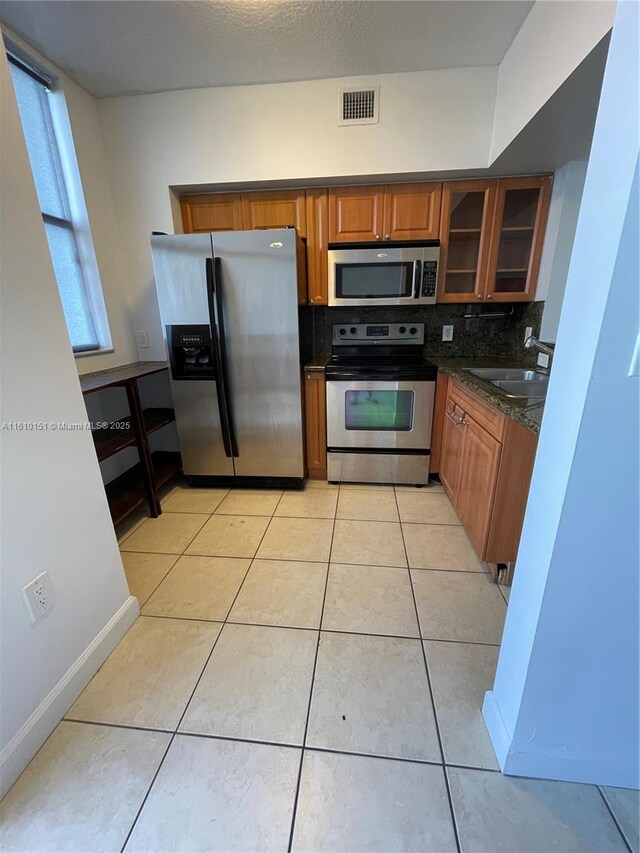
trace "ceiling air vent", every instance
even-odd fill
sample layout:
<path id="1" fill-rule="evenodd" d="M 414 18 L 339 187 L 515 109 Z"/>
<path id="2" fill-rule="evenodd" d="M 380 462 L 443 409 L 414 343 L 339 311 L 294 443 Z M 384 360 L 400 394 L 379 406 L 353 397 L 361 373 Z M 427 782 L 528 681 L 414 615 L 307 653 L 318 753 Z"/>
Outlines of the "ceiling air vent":
<path id="1" fill-rule="evenodd" d="M 378 123 L 379 86 L 363 88 L 341 88 L 340 93 L 340 109 L 338 125 L 353 125 Z"/>

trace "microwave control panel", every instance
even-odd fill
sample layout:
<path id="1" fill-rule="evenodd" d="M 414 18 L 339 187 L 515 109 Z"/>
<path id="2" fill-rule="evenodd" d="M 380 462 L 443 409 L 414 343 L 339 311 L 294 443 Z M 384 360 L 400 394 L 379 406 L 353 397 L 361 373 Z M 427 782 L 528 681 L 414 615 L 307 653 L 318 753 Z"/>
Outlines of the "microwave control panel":
<path id="1" fill-rule="evenodd" d="M 437 261 L 424 261 L 423 263 L 421 297 L 436 297 L 437 271 Z"/>

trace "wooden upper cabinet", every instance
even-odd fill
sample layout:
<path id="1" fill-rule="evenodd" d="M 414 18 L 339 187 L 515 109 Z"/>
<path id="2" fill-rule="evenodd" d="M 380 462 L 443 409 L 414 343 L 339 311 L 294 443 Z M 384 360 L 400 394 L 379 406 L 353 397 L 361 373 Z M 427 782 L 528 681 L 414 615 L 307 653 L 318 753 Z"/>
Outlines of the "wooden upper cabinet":
<path id="1" fill-rule="evenodd" d="M 329 190 L 328 205 L 329 243 L 340 242 L 350 242 L 373 241 L 381 239 L 383 232 L 384 186 L 334 187 Z"/>
<path id="2" fill-rule="evenodd" d="M 439 268 L 438 302 L 468 302 L 484 298 L 485 287 L 491 242 L 491 229 L 494 217 L 496 190 L 496 180 L 467 180 L 444 183 L 442 197 L 441 248 Z"/>
<path id="3" fill-rule="evenodd" d="M 535 176 L 533 177 L 447 182 L 443 183 L 440 269 L 439 273 L 438 302 L 494 301 L 499 302 L 533 301 L 534 297 L 550 199 L 551 176 Z"/>
<path id="4" fill-rule="evenodd" d="M 293 227 L 297 229 L 299 236 L 306 237 L 307 231 L 305 189 L 301 190 L 289 190 L 242 193 L 242 202 L 244 226 L 246 230 Z"/>
<path id="5" fill-rule="evenodd" d="M 307 242 L 307 269 L 308 303 L 315 305 L 328 305 L 328 259 L 327 255 L 328 231 L 328 191 L 324 189 L 306 189 Z"/>
<path id="6" fill-rule="evenodd" d="M 410 184 L 386 185 L 384 195 L 383 240 L 424 240 L 439 239 L 442 183 L 416 183 Z"/>
<path id="7" fill-rule="evenodd" d="M 329 190 L 329 242 L 348 242 L 435 239 L 439 238 L 442 183 L 417 183 L 413 184 L 402 184 L 333 188 Z"/>
<path id="8" fill-rule="evenodd" d="M 492 239 L 484 298 L 498 302 L 530 301 L 534 299 L 550 200 L 552 176 L 534 176 L 528 177 L 500 179 L 497 183 L 497 191 L 492 234 Z"/>
<path id="9" fill-rule="evenodd" d="M 243 216 L 241 198 L 240 194 L 233 194 L 211 194 L 189 195 L 182 196 L 180 200 L 184 233 L 198 233 L 205 232 L 243 230 Z"/>

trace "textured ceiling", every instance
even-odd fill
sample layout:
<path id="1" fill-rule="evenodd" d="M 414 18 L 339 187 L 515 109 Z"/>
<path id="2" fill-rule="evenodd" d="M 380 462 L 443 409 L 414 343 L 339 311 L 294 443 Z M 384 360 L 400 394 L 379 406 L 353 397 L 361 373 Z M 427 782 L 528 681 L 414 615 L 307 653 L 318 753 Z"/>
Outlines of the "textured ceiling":
<path id="1" fill-rule="evenodd" d="M 91 93 L 98 96 L 153 92 L 209 86 L 223 86 L 499 64 L 534 3 L 523 0 L 300 0 L 228 0 L 176 2 L 172 0 L 104 0 L 96 2 L 76 1 L 21 2 L 0 2 L 0 21 L 54 62 Z"/>

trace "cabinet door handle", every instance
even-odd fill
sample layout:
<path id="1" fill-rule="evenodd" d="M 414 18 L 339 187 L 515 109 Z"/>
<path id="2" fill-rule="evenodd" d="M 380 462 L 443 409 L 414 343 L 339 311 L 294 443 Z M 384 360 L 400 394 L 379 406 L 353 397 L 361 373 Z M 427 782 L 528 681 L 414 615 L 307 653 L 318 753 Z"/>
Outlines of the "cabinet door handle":
<path id="1" fill-rule="evenodd" d="M 481 294 L 477 294 L 477 298 L 480 299 L 484 298 L 483 297 L 483 295 Z"/>
<path id="2" fill-rule="evenodd" d="M 390 240 L 390 234 L 385 234 L 384 237 L 385 240 Z"/>
<path id="3" fill-rule="evenodd" d="M 458 420 L 454 417 L 452 412 L 446 412 L 446 417 L 455 425 L 466 425 L 466 422 L 464 414 L 460 420 Z"/>
<path id="4" fill-rule="evenodd" d="M 376 240 L 380 240 L 380 235 L 378 234 L 376 234 L 375 237 Z"/>
<path id="5" fill-rule="evenodd" d="M 488 299 L 492 299 L 493 298 L 493 294 L 487 294 L 486 298 Z"/>

